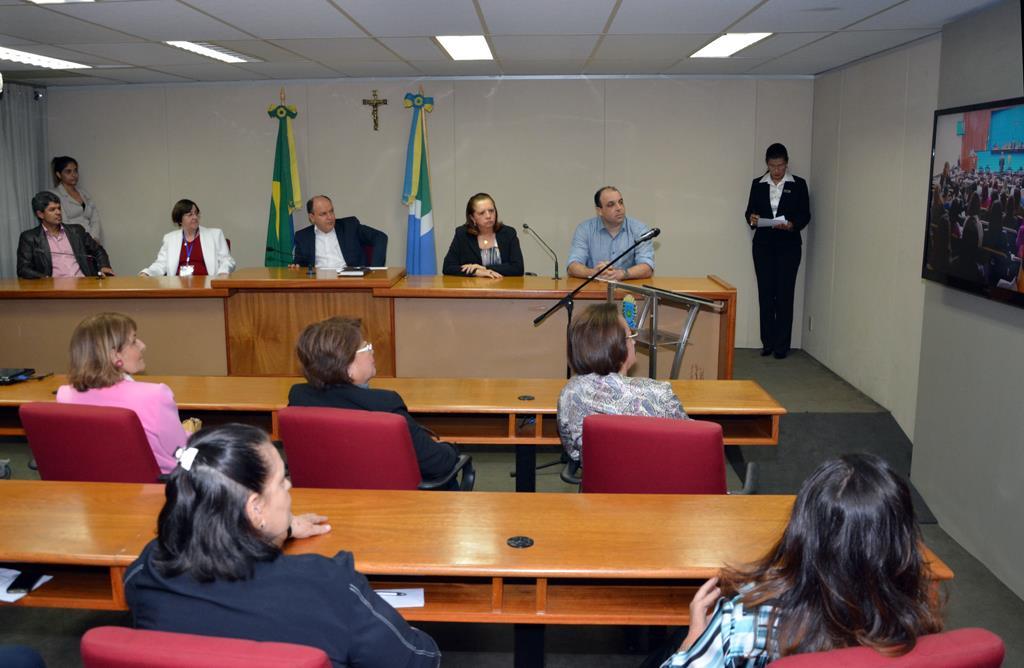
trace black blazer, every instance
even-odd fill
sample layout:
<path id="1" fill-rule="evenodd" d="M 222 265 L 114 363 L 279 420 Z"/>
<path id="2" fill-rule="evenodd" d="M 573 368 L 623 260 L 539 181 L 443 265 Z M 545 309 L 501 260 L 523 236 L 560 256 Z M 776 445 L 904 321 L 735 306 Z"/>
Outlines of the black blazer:
<path id="1" fill-rule="evenodd" d="M 797 246 L 802 245 L 800 232 L 810 221 L 809 196 L 806 181 L 800 177 L 794 176 L 795 181 L 784 185 L 783 193 L 776 213 L 785 217 L 787 221 L 792 223 L 794 229 L 790 231 L 767 228 L 757 228 L 753 240 L 754 245 Z M 752 182 L 744 219 L 748 227 L 750 215 L 755 212 L 762 218 L 773 218 L 769 193 L 769 184 L 761 182 L 761 176 Z"/>
<path id="2" fill-rule="evenodd" d="M 387 234 L 374 228 L 362 225 L 356 217 L 352 216 L 336 220 L 334 231 L 337 236 L 340 248 L 347 265 L 357 267 L 366 265 L 366 258 L 362 246 L 372 246 L 371 266 L 384 266 L 386 262 L 386 254 L 388 238 Z M 306 267 L 315 265 L 315 227 L 311 225 L 296 232 L 294 237 L 293 263 Z"/>
<path id="3" fill-rule="evenodd" d="M 450 443 L 433 441 L 430 432 L 412 418 L 399 394 L 390 390 L 366 388 L 351 384 L 338 385 L 319 390 L 306 383 L 293 385 L 289 393 L 289 406 L 329 407 L 394 413 L 403 417 L 407 421 L 422 478 L 426 481 L 442 477 L 450 472 L 458 459 L 458 451 Z"/>
<path id="4" fill-rule="evenodd" d="M 28 279 L 50 277 L 53 271 L 51 254 L 42 224 L 36 227 L 22 232 L 19 238 L 17 253 L 17 277 Z M 110 261 L 104 248 L 90 236 L 81 225 L 64 223 L 63 227 L 79 267 L 85 276 L 97 276 L 101 267 L 110 267 Z"/>
<path id="5" fill-rule="evenodd" d="M 460 268 L 463 264 L 483 264 L 481 252 L 477 242 L 477 237 L 469 234 L 467 226 L 463 224 L 456 229 L 450 246 L 443 263 L 443 275 L 465 275 Z M 504 224 L 495 234 L 502 262 L 487 268 L 506 276 L 522 276 L 524 272 L 524 263 L 520 245 L 515 229 Z"/>

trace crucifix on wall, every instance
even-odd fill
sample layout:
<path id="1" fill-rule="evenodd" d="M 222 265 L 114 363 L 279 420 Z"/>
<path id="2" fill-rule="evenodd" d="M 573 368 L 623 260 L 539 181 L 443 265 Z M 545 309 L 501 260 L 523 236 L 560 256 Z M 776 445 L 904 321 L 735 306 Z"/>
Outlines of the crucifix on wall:
<path id="1" fill-rule="evenodd" d="M 379 131 L 379 116 L 378 107 L 381 105 L 386 105 L 389 100 L 378 98 L 378 89 L 372 89 L 372 98 L 362 100 L 362 105 L 367 105 L 372 107 L 371 115 L 373 123 L 373 131 Z"/>

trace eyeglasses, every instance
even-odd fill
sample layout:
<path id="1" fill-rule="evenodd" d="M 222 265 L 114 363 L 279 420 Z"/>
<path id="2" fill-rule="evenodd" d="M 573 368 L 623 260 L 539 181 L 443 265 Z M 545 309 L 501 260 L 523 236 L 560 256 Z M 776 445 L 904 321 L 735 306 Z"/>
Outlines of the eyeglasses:
<path id="1" fill-rule="evenodd" d="M 373 352 L 373 347 L 372 343 L 367 342 L 365 345 L 359 348 L 355 352 L 356 354 L 366 352 Z"/>

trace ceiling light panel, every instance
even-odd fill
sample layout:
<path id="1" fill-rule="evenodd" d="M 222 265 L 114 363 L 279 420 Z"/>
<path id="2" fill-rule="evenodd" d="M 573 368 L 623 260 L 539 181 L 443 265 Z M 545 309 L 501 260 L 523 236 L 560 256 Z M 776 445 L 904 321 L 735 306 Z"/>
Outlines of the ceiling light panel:
<path id="1" fill-rule="evenodd" d="M 452 36 L 437 36 L 436 39 L 455 61 L 465 61 L 494 60 L 487 42 L 482 35 L 472 35 Z"/>
<path id="2" fill-rule="evenodd" d="M 763 32 L 761 33 L 728 33 L 719 37 L 690 56 L 692 58 L 727 58 L 753 44 L 769 37 L 772 33 Z"/>
<path id="3" fill-rule="evenodd" d="M 4 60 L 11 61 L 43 68 L 63 70 L 74 69 L 89 69 L 92 67 L 87 65 L 40 55 L 4 47 L 0 47 L 0 60 Z"/>

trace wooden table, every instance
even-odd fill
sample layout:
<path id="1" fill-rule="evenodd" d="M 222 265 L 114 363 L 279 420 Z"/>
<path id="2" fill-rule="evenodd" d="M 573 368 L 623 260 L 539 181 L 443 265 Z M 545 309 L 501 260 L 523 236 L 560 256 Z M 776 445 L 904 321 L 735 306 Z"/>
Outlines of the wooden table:
<path id="1" fill-rule="evenodd" d="M 362 318 L 366 338 L 374 343 L 379 377 L 563 377 L 565 366 L 564 315 L 559 315 L 534 328 L 531 320 L 582 281 L 536 277 L 509 277 L 498 280 L 464 277 L 430 276 L 405 277 L 401 267 L 371 272 L 362 278 L 339 278 L 334 271 L 320 271 L 311 276 L 304 270 L 280 268 L 243 268 L 227 277 L 140 277 L 16 280 L 0 280 L 0 367 L 32 367 L 45 372 L 63 372 L 68 366 L 67 348 L 72 330 L 85 316 L 104 311 L 121 311 L 138 320 L 140 337 L 148 343 L 147 366 L 152 373 L 259 376 L 300 375 L 294 347 L 300 331 L 309 324 L 337 314 Z M 680 377 L 694 379 L 729 379 L 732 375 L 737 290 L 718 277 L 681 278 L 659 277 L 632 282 L 685 292 L 723 303 L 722 313 L 701 313 L 690 340 Z M 595 283 L 579 294 L 580 306 L 607 298 L 606 284 Z M 664 328 L 682 317 L 679 309 L 665 308 L 660 317 Z M 672 356 L 662 354 L 664 368 Z M 647 369 L 643 359 L 636 368 Z"/>
<path id="2" fill-rule="evenodd" d="M 688 603 L 699 583 L 725 567 L 759 558 L 779 537 L 792 508 L 794 496 L 720 496 L 385 492 L 293 489 L 294 512 L 322 512 L 330 517 L 333 530 L 329 535 L 289 542 L 287 552 L 333 555 L 341 549 L 353 552 L 357 570 L 367 575 L 375 588 L 422 587 L 425 591 L 425 607 L 398 611 L 410 621 L 517 624 L 516 665 L 543 666 L 543 624 L 685 625 L 689 622 Z M 125 610 L 123 573 L 155 533 L 156 517 L 164 501 L 163 486 L 153 485 L 0 481 L 0 561 L 12 566 L 41 565 L 55 578 L 15 604 L 28 607 Z M 954 575 L 938 557 L 926 549 L 934 580 L 949 580 Z M 516 550 L 507 543 L 515 535 L 535 540 L 531 547 Z"/>
<path id="3" fill-rule="evenodd" d="M 793 504 L 793 496 L 751 496 L 453 493 L 293 489 L 293 512 L 319 512 L 329 516 L 333 529 L 329 535 L 288 543 L 287 553 L 317 553 L 332 557 L 339 549 L 354 552 L 356 565 L 377 588 L 424 587 L 426 607 L 399 610 L 410 621 L 509 623 L 524 625 L 564 624 L 683 625 L 689 622 L 687 605 L 699 583 L 725 565 L 746 563 L 765 553 L 781 534 Z M 164 499 L 162 485 L 1 481 L 0 492 L 0 562 L 42 564 L 57 577 L 15 605 L 104 609 L 125 609 L 121 580 L 125 569 L 154 535 L 155 519 Z M 952 571 L 930 551 L 926 551 L 935 580 L 952 579 Z M 506 543 L 511 536 L 529 536 L 534 546 L 517 550 Z"/>
<path id="4" fill-rule="evenodd" d="M 372 387 L 396 390 L 403 398 L 413 416 L 445 440 L 460 444 L 516 446 L 516 491 L 535 491 L 536 447 L 560 445 L 556 424 L 557 398 L 566 381 L 558 379 L 437 379 L 375 378 Z M 138 380 L 165 383 L 173 390 L 182 417 L 199 417 L 206 425 L 234 421 L 258 424 L 278 438 L 277 412 L 287 405 L 288 390 L 299 380 L 293 377 L 177 376 L 139 376 Z M 787 411 L 753 380 L 719 380 L 715 381 L 673 381 L 674 388 L 689 416 L 722 424 L 726 445 L 777 445 L 780 419 Z M 61 375 L 0 388 L 0 435 L 23 435 L 16 407 L 31 401 L 53 401 L 56 389 L 67 380 Z"/>

